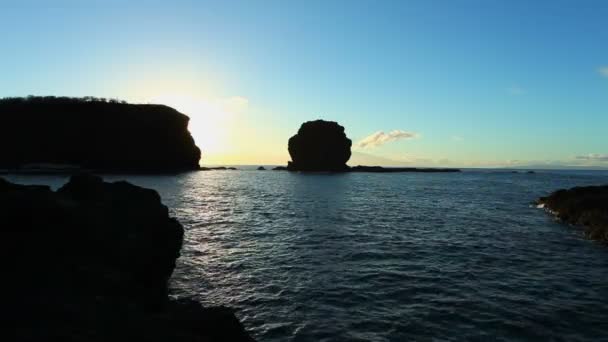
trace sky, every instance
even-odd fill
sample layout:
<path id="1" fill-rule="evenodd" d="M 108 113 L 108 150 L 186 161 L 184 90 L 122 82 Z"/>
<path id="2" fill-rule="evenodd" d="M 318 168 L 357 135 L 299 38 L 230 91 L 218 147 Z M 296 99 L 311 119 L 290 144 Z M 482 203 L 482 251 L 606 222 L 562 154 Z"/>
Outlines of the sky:
<path id="1" fill-rule="evenodd" d="M 340 122 L 353 142 L 351 165 L 362 164 L 462 167 L 608 167 L 608 1 L 453 0 L 385 1 L 360 0 L 290 1 L 258 0 L 188 1 L 0 0 L 0 97 L 36 95 L 91 96 L 120 99 L 135 103 L 164 103 L 190 116 L 190 129 L 203 154 L 202 164 L 285 164 L 289 159 L 287 141 L 305 120 L 323 119 Z"/>

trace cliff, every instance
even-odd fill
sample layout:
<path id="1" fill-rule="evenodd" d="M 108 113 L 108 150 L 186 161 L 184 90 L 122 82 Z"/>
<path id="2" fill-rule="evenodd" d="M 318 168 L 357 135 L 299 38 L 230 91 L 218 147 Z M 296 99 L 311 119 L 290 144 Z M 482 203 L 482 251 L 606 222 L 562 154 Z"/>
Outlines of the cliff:
<path id="1" fill-rule="evenodd" d="M 0 262 L 3 272 L 4 293 L 2 304 L 7 328 L 1 336 L 6 341 L 252 341 L 230 309 L 221 307 L 205 308 L 193 300 L 170 300 L 168 294 L 167 283 L 179 255 L 184 231 L 179 222 L 171 217 L 155 191 L 138 187 L 125 182 L 106 183 L 96 176 L 75 176 L 65 185 L 55 192 L 44 186 L 15 185 L 0 178 L 0 228 L 3 256 Z"/>
<path id="2" fill-rule="evenodd" d="M 75 165 L 81 168 L 106 171 L 147 172 L 172 172 L 198 169 L 201 153 L 187 129 L 189 120 L 187 116 L 167 106 L 146 104 L 128 104 L 123 102 L 86 98 L 81 99 L 60 97 L 29 97 L 0 99 L 0 168 L 17 169 L 36 164 L 52 164 Z"/>
<path id="3" fill-rule="evenodd" d="M 576 187 L 566 190 L 564 189 L 556 191 L 546 197 L 542 197 L 537 200 L 537 204 L 552 212 L 562 221 L 567 223 L 584 227 L 586 236 L 591 239 L 608 242 L 608 185 L 603 186 L 598 186 Z"/>

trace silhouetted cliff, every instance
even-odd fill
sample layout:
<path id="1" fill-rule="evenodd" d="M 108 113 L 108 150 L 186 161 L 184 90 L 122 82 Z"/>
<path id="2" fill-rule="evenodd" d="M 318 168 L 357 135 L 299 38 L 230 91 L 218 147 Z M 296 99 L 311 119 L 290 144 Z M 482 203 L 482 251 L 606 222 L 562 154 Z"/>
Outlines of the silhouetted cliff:
<path id="1" fill-rule="evenodd" d="M 552 212 L 561 220 L 567 223 L 584 226 L 585 230 L 585 234 L 592 239 L 608 242 L 608 185 L 603 186 L 598 186 L 576 187 L 566 190 L 564 189 L 556 191 L 546 197 L 542 197 L 536 202 Z"/>
<path id="2" fill-rule="evenodd" d="M 292 160 L 288 165 L 288 169 L 292 171 L 347 171 L 348 167 L 345 163 L 350 159 L 352 141 L 348 139 L 344 131 L 344 127 L 335 122 L 320 120 L 316 120 L 303 123 L 297 133 L 289 139 L 288 148 Z"/>
<path id="3" fill-rule="evenodd" d="M 201 153 L 187 129 L 189 117 L 165 105 L 135 104 L 91 98 L 39 97 L 0 99 L 0 168 L 16 169 L 30 164 L 62 164 L 77 165 L 83 168 L 110 171 L 163 172 L 180 171 L 198 169 Z"/>
<path id="4" fill-rule="evenodd" d="M 2 305 L 6 327 L 1 335 L 3 341 L 211 341 L 252 341 L 230 309 L 221 307 L 205 308 L 193 300 L 170 300 L 167 291 L 167 282 L 175 266 L 175 260 L 179 255 L 184 231 L 179 222 L 171 217 L 155 191 L 138 187 L 125 182 L 106 183 L 96 176 L 76 176 L 55 193 L 45 186 L 28 186 L 12 184 L 0 178 L 0 230 L 3 256 L 0 260 L 4 287 Z"/>

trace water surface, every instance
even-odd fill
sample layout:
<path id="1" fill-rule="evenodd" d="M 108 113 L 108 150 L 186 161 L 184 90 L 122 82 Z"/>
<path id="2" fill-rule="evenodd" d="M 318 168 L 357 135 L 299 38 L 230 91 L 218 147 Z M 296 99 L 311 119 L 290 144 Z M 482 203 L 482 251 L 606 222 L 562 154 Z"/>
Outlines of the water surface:
<path id="1" fill-rule="evenodd" d="M 110 180 L 123 179 L 158 190 L 166 203 L 187 229 L 183 254 L 171 283 L 174 296 L 192 295 L 208 305 L 226 305 L 237 309 L 237 315 L 259 341 L 395 341 L 418 340 L 540 340 L 597 341 L 608 337 L 608 247 L 584 239 L 578 230 L 561 224 L 530 204 L 534 199 L 558 188 L 608 183 L 608 172 L 568 172 L 546 171 L 533 174 L 514 174 L 503 171 L 470 171 L 453 174 L 306 174 L 266 171 L 214 171 L 189 173 L 176 176 L 106 176 Z M 58 176 L 8 176 L 11 180 L 27 183 L 63 184 L 67 178 Z"/>

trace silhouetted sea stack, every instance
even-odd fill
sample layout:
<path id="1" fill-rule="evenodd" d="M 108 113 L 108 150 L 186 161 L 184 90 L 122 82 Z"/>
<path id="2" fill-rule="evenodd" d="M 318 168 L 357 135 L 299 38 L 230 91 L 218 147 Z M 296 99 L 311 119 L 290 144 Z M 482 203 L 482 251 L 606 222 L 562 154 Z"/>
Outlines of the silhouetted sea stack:
<path id="1" fill-rule="evenodd" d="M 316 120 L 303 123 L 297 133 L 289 139 L 288 148 L 292 161 L 287 164 L 290 171 L 328 171 L 337 172 L 348 171 L 347 161 L 350 159 L 352 142 L 345 134 L 344 127 L 335 122 L 320 120 Z"/>
<path id="2" fill-rule="evenodd" d="M 173 270 L 181 247 L 184 231 L 179 222 L 169 216 L 167 207 L 163 205 L 156 191 L 135 186 L 125 182 L 105 183 L 98 176 L 73 176 L 68 183 L 55 192 L 46 186 L 32 186 L 16 185 L 0 179 L 0 223 L 3 245 L 2 267 L 4 290 L 2 308 L 5 313 L 3 340 L 14 341 L 252 341 L 230 309 L 221 307 L 207 309 L 190 299 L 175 300 L 168 297 L 167 282 Z"/>
<path id="3" fill-rule="evenodd" d="M 57 164 L 75 166 L 85 169 L 105 171 L 148 172 L 172 172 L 198 169 L 201 153 L 187 129 L 189 118 L 172 108 L 163 105 L 141 104 L 128 104 L 123 102 L 86 98 L 46 97 L 29 97 L 0 99 L 0 168 L 17 170 L 40 164 Z"/>
<path id="4" fill-rule="evenodd" d="M 570 224 L 583 226 L 587 237 L 591 239 L 608 242 L 608 185 L 603 186 L 597 186 L 577 187 L 567 190 L 564 189 L 556 191 L 546 197 L 541 197 L 536 203 L 554 214 L 561 220 Z"/>

